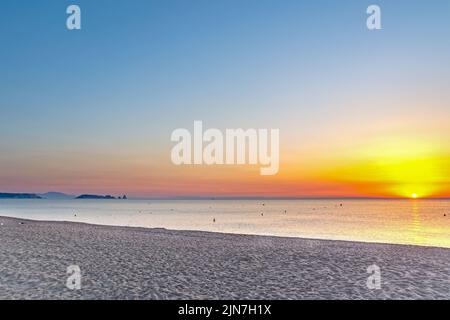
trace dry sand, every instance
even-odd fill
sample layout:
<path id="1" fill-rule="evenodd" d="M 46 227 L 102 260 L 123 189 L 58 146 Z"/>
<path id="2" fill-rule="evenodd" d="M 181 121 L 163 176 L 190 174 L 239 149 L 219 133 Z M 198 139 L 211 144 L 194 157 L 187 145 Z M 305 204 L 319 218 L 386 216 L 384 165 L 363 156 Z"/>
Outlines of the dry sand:
<path id="1" fill-rule="evenodd" d="M 377 244 L 224 234 L 201 232 L 102 226 L 73 223 L 31 221 L 0 217 L 0 299 L 7 299 L 352 299 L 450 299 L 450 249 L 412 246 Z M 67 270 L 68 265 L 79 265 L 82 272 L 82 290 L 70 290 L 66 288 Z M 369 290 L 366 285 L 367 267 L 374 264 L 381 268 L 381 290 Z"/>

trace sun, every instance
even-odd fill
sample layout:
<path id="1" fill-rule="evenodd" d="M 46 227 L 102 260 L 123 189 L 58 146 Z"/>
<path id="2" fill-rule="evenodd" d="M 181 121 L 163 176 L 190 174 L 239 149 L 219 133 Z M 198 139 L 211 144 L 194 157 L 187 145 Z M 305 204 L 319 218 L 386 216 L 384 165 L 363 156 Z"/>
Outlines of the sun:
<path id="1" fill-rule="evenodd" d="M 416 199 L 418 198 L 418 195 L 416 193 L 412 193 L 414 194 L 411 194 L 411 198 Z"/>

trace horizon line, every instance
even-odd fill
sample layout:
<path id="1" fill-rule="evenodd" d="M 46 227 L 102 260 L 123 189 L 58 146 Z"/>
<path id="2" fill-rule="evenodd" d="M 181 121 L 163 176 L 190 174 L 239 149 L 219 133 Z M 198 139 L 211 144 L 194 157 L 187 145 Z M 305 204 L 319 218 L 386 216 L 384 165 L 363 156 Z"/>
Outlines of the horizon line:
<path id="1" fill-rule="evenodd" d="M 450 200 L 450 196 L 446 197 L 421 197 L 417 198 L 403 197 L 398 197 L 366 196 L 233 196 L 211 195 L 201 195 L 197 196 L 193 195 L 187 196 L 176 196 L 178 195 L 170 196 L 127 196 L 128 200 Z M 41 196 L 50 193 L 59 193 L 68 196 L 78 197 L 78 195 L 69 193 L 53 191 L 46 192 L 0 192 L 6 194 L 32 194 Z M 104 196 L 103 194 L 89 193 L 80 193 L 81 196 L 86 194 L 93 195 L 100 195 Z M 127 195 L 124 193 L 120 195 Z"/>

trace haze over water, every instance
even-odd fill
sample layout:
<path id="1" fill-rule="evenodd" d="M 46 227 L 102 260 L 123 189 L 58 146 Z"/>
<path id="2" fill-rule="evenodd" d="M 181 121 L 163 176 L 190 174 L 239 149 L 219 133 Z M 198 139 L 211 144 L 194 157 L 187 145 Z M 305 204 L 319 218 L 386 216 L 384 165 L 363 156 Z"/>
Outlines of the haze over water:
<path id="1" fill-rule="evenodd" d="M 155 228 L 164 228 L 178 230 L 193 230 L 232 233 L 282 236 L 339 240 L 345 240 L 446 247 L 450 249 L 450 200 L 336 200 L 125 200 L 100 201 L 95 200 L 0 200 L 0 216 L 4 216 L 38 220 L 81 222 L 95 224 Z"/>

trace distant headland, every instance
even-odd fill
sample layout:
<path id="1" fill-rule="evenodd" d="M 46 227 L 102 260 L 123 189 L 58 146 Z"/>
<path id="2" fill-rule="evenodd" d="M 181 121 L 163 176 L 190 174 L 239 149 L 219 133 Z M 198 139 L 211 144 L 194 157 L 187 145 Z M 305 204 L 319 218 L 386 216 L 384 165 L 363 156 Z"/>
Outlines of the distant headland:
<path id="1" fill-rule="evenodd" d="M 0 193 L 0 199 L 41 199 L 43 198 L 37 195 L 38 194 L 23 193 Z"/>
<path id="2" fill-rule="evenodd" d="M 49 192 L 44 194 L 26 193 L 0 193 L 0 199 L 37 199 L 58 200 L 62 200 L 85 199 L 96 199 L 105 200 L 120 199 L 124 200 L 128 199 L 126 195 L 116 197 L 109 195 L 105 195 L 83 194 L 79 196 L 70 195 L 58 192 Z"/>

